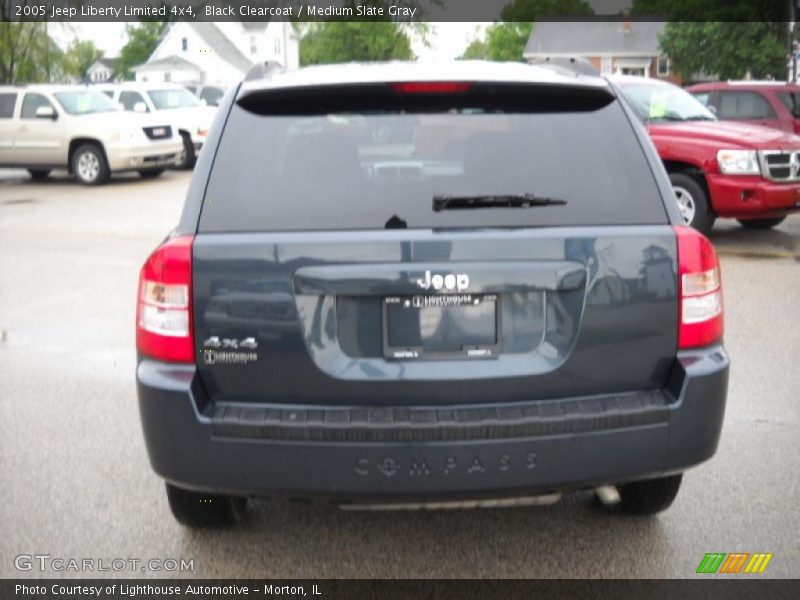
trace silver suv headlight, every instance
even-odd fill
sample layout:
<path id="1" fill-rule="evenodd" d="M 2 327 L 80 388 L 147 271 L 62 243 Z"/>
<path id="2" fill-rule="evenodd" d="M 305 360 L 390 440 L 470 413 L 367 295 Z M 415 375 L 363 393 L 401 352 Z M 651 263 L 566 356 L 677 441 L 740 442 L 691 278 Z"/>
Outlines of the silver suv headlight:
<path id="1" fill-rule="evenodd" d="M 744 175 L 759 175 L 761 172 L 756 150 L 724 149 L 717 152 L 717 159 L 719 166 L 721 172 L 725 174 Z"/>

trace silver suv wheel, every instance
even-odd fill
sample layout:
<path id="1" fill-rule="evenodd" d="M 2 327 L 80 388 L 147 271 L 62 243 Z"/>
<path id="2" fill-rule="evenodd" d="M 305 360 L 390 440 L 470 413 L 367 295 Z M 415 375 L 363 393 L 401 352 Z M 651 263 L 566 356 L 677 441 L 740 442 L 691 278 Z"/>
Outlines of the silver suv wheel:
<path id="1" fill-rule="evenodd" d="M 102 147 L 94 143 L 86 143 L 77 148 L 74 153 L 71 160 L 71 165 L 72 171 L 77 181 L 85 185 L 98 185 L 108 180 L 110 173 L 106 159 Z"/>
<path id="2" fill-rule="evenodd" d="M 86 150 L 79 155 L 77 161 L 77 173 L 80 179 L 87 183 L 93 183 L 97 178 L 100 171 L 100 163 L 96 153 L 90 150 Z"/>

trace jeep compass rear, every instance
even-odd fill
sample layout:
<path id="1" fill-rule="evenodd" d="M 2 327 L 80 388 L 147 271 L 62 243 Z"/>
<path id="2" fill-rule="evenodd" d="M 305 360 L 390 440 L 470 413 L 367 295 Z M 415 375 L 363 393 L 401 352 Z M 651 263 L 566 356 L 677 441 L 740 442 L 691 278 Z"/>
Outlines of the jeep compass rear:
<path id="1" fill-rule="evenodd" d="M 683 471 L 714 455 L 722 426 L 729 362 L 722 345 L 722 302 L 718 259 L 709 240 L 683 223 L 666 174 L 644 130 L 607 81 L 522 65 L 462 62 L 445 65 L 391 64 L 318 67 L 240 85 L 227 93 L 194 174 L 180 224 L 142 267 L 137 312 L 138 394 L 145 439 L 153 469 L 166 480 L 169 503 L 178 521 L 194 527 L 234 522 L 250 496 L 285 495 L 320 498 L 350 508 L 493 506 L 542 502 L 573 490 L 590 489 L 621 513 L 648 514 L 665 509 L 676 496 Z"/>

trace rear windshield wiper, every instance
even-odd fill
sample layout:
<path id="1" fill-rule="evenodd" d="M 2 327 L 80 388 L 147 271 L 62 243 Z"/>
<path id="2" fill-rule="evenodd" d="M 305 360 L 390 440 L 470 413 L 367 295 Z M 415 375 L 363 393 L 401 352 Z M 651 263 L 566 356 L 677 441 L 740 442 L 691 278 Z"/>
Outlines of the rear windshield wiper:
<path id="1" fill-rule="evenodd" d="M 493 195 L 456 196 L 446 195 L 433 195 L 433 210 L 437 212 L 444 210 L 484 208 L 529 208 L 542 206 L 567 205 L 566 200 L 558 198 L 539 196 L 532 194 L 499 194 Z"/>

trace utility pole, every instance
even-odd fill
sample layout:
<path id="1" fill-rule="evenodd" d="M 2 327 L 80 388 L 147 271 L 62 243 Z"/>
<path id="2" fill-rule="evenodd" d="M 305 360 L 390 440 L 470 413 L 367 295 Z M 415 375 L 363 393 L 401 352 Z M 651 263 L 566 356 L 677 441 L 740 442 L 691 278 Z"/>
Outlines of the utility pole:
<path id="1" fill-rule="evenodd" d="M 794 36 L 796 0 L 789 0 L 789 19 L 788 42 L 791 58 L 791 77 L 792 75 L 791 83 L 795 83 L 797 80 L 797 59 Z"/>

